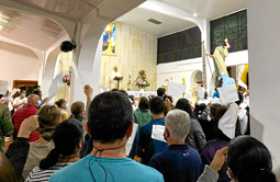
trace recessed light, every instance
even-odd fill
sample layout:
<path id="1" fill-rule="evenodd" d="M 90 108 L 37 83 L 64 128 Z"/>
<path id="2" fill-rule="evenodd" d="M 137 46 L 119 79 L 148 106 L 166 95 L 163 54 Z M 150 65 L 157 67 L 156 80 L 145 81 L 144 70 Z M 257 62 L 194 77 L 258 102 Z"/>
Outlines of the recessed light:
<path id="1" fill-rule="evenodd" d="M 162 22 L 153 18 L 151 18 L 147 20 L 148 22 L 158 25 L 162 24 Z"/>
<path id="2" fill-rule="evenodd" d="M 197 13 L 193 13 L 193 14 L 194 17 L 198 17 L 198 14 Z"/>

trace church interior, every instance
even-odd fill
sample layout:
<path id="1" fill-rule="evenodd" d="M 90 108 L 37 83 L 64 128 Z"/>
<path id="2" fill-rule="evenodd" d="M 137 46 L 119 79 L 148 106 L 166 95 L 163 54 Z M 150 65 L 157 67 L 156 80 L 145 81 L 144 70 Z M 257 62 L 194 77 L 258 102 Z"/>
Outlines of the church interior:
<path id="1" fill-rule="evenodd" d="M 157 94 L 157 88 L 164 88 L 168 95 L 172 97 L 174 103 L 181 98 L 187 98 L 194 107 L 198 103 L 226 103 L 235 102 L 240 91 L 244 96 L 248 109 L 250 135 L 263 142 L 271 151 L 275 174 L 280 173 L 280 146 L 278 141 L 280 124 L 279 123 L 278 106 L 280 95 L 280 88 L 277 74 L 280 65 L 278 53 L 280 49 L 279 39 L 280 25 L 279 21 L 280 13 L 278 9 L 280 2 L 276 0 L 259 1 L 247 0 L 117 0 L 0 0 L 0 94 L 13 94 L 22 89 L 26 92 L 40 87 L 41 97 L 48 99 L 51 104 L 60 99 L 64 99 L 70 104 L 76 101 L 85 102 L 84 85 L 92 87 L 94 96 L 111 90 L 121 90 L 126 92 L 138 102 L 142 96 L 148 97 Z"/>

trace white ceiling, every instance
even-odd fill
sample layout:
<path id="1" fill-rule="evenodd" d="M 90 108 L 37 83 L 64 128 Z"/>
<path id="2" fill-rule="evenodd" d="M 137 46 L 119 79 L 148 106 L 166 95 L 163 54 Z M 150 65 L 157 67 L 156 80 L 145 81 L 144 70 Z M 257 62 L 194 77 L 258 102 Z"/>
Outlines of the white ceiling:
<path id="1" fill-rule="evenodd" d="M 192 13 L 197 13 L 199 17 L 205 18 L 211 20 L 218 18 L 233 12 L 238 11 L 242 9 L 246 9 L 247 5 L 247 0 L 161 0 L 161 1 L 177 7 L 183 9 Z"/>
<path id="2" fill-rule="evenodd" d="M 177 32 L 181 30 L 184 30 L 189 28 L 195 26 L 193 23 L 185 21 L 184 20 L 164 15 L 154 11 L 148 10 L 138 7 L 121 17 L 116 20 L 133 26 L 134 26 L 139 29 L 156 35 L 160 37 L 161 36 Z M 153 18 L 161 22 L 163 23 L 159 25 L 157 25 L 147 21 L 151 18 Z"/>
<path id="3" fill-rule="evenodd" d="M 8 17 L 8 22 L 3 28 L 0 32 L 0 36 L 4 37 L 11 40 L 28 46 L 34 48 L 38 50 L 46 50 L 59 39 L 66 34 L 62 28 L 58 25 L 52 21 L 44 17 L 29 15 L 22 14 L 15 11 L 9 10 L 2 10 L 0 13 Z"/>
<path id="4" fill-rule="evenodd" d="M 153 11 L 138 7 L 121 17 L 116 20 L 118 21 L 132 25 L 142 30 L 153 34 L 159 37 L 165 35 L 174 33 L 194 26 L 191 22 L 188 22 L 184 20 L 172 17 Z M 173 6 L 184 10 L 192 14 L 197 12 L 198 17 L 207 19 L 212 20 L 226 15 L 243 9 L 246 9 L 247 5 L 247 0 L 158 0 L 158 1 L 166 3 Z M 162 22 L 162 25 L 155 25 L 147 21 L 149 18 L 153 18 Z"/>

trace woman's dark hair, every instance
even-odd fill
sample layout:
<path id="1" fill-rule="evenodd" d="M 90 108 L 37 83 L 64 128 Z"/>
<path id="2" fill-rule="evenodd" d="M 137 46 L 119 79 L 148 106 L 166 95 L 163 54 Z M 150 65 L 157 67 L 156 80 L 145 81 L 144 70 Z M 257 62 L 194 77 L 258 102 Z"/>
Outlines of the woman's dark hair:
<path id="1" fill-rule="evenodd" d="M 151 99 L 150 102 L 150 109 L 153 114 L 160 114 L 164 113 L 165 108 L 163 99 L 159 97 L 155 97 Z"/>
<path id="2" fill-rule="evenodd" d="M 88 125 L 92 139 L 104 143 L 108 143 L 116 141 L 117 139 L 121 139 L 126 135 L 127 129 L 131 126 L 133 119 L 133 113 L 131 104 L 127 95 L 123 94 L 125 93 L 114 91 L 116 92 L 105 92 L 95 97 L 90 105 L 88 115 Z"/>
<path id="3" fill-rule="evenodd" d="M 231 142 L 229 146 L 228 157 L 228 165 L 232 172 L 235 177 L 237 178 L 238 182 L 276 182 L 276 178 L 272 171 L 272 162 L 271 155 L 269 151 L 265 145 L 256 139 L 252 137 L 247 136 L 243 136 L 235 139 Z"/>
<path id="4" fill-rule="evenodd" d="M 74 119 L 70 119 L 70 120 L 65 121 L 57 126 L 53 135 L 53 140 L 55 147 L 48 155 L 45 159 L 41 160 L 39 167 L 43 170 L 46 170 L 52 167 L 58 162 L 60 157 L 66 157 L 74 154 L 78 152 L 77 150 L 82 139 L 83 135 L 83 130 L 82 126 L 79 121 L 78 121 Z"/>
<path id="5" fill-rule="evenodd" d="M 157 91 L 157 96 L 162 97 L 165 95 L 166 91 L 166 89 L 164 88 L 158 88 Z"/>
<path id="6" fill-rule="evenodd" d="M 57 107 L 62 108 L 64 107 L 62 106 L 68 102 L 64 99 L 60 99 L 56 101 L 55 104 Z"/>
<path id="7" fill-rule="evenodd" d="M 52 105 L 45 105 L 39 110 L 38 114 L 39 130 L 42 137 L 46 140 L 51 140 L 53 132 L 59 123 L 61 118 L 61 114 L 59 110 L 56 106 Z"/>
<path id="8" fill-rule="evenodd" d="M 219 126 L 219 121 L 226 112 L 227 111 L 227 107 L 219 104 L 213 104 L 212 106 L 211 104 L 210 111 L 212 127 L 211 132 L 212 133 L 214 138 L 229 142 L 230 140 L 230 138 L 229 138 L 220 130 L 218 126 Z"/>
<path id="9" fill-rule="evenodd" d="M 84 112 L 85 108 L 85 104 L 83 102 L 77 101 L 79 102 L 74 102 L 71 106 L 71 114 L 76 118 L 78 117 Z"/>
<path id="10" fill-rule="evenodd" d="M 62 42 L 62 43 L 60 47 L 61 51 L 64 52 L 69 52 L 75 49 L 76 49 L 76 45 L 74 44 L 70 41 L 66 41 Z"/>
<path id="11" fill-rule="evenodd" d="M 146 97 L 141 97 L 138 105 L 139 109 L 143 112 L 147 112 L 149 109 L 150 108 L 149 101 Z"/>
<path id="12" fill-rule="evenodd" d="M 196 104 L 194 109 L 193 113 L 196 118 L 200 120 L 200 119 L 203 120 L 207 120 L 207 115 L 208 117 L 207 110 L 207 105 L 203 103 L 201 104 Z"/>
<path id="13" fill-rule="evenodd" d="M 227 107 L 219 104 L 212 104 L 210 108 L 210 111 L 211 117 L 214 122 L 218 122 L 226 112 L 227 111 Z"/>
<path id="14" fill-rule="evenodd" d="M 166 99 L 170 99 L 169 100 L 173 105 L 173 100 L 172 96 L 166 95 L 163 97 L 164 102 Z"/>
<path id="15" fill-rule="evenodd" d="M 193 116 L 192 106 L 191 105 L 189 101 L 190 100 L 184 99 L 186 98 L 182 98 L 178 100 L 176 104 L 175 108 L 178 109 L 182 110 L 186 112 L 191 116 Z"/>

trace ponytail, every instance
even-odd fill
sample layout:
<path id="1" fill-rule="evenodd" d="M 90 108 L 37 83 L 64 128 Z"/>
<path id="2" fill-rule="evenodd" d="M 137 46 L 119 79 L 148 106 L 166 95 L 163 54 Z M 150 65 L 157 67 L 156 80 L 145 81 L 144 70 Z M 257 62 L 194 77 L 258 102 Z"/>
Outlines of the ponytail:
<path id="1" fill-rule="evenodd" d="M 50 151 L 46 158 L 42 160 L 41 161 L 39 165 L 40 169 L 45 170 L 46 170 L 56 165 L 59 161 L 59 160 L 63 158 L 77 153 L 77 146 L 79 146 L 81 140 L 83 135 L 83 131 L 81 123 L 79 121 L 70 119 L 58 125 L 56 128 L 52 138 L 54 143 L 55 147 L 54 149 Z"/>
<path id="2" fill-rule="evenodd" d="M 59 154 L 54 148 L 47 156 L 45 159 L 41 160 L 40 164 L 39 165 L 40 169 L 45 170 L 46 170 L 52 167 L 58 162 L 59 158 Z"/>

